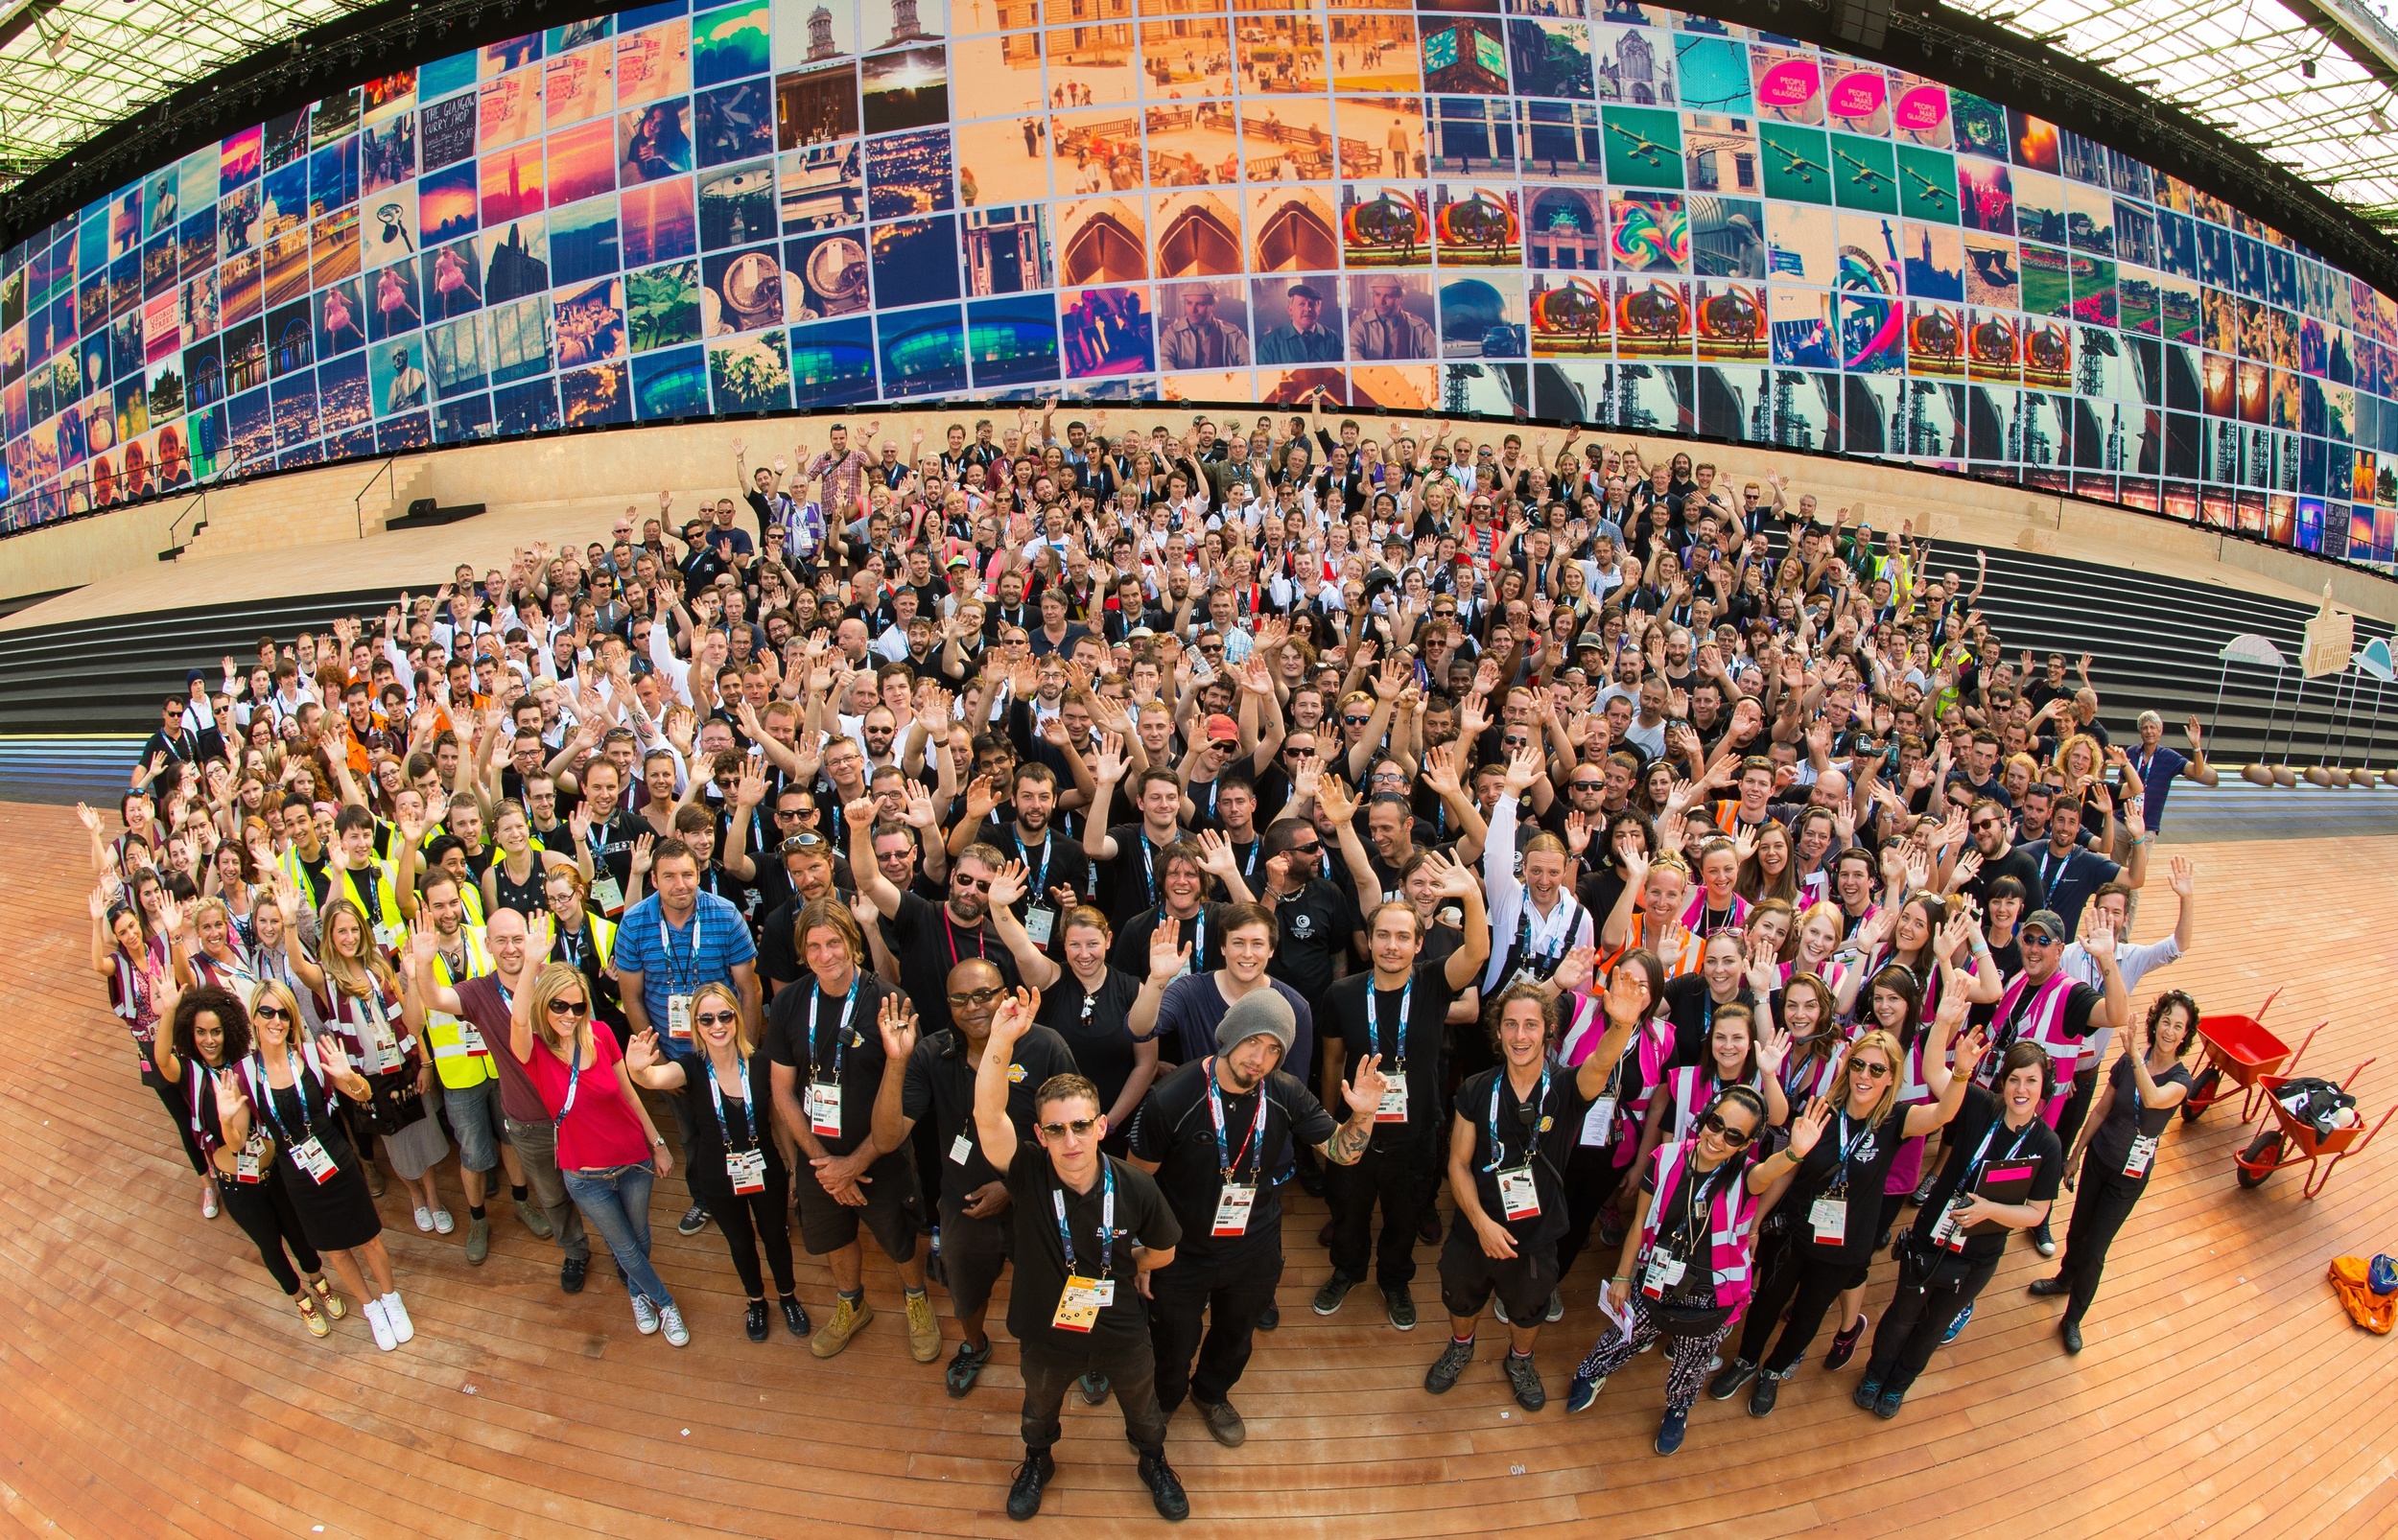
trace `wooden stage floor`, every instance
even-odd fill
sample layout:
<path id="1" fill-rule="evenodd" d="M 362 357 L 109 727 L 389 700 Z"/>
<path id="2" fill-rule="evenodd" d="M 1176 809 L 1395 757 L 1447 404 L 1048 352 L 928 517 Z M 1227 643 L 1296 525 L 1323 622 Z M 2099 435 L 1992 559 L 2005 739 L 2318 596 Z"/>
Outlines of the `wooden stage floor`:
<path id="1" fill-rule="evenodd" d="M 556 1252 L 499 1214 L 490 1263 L 468 1269 L 458 1237 L 419 1237 L 391 1195 L 383 1205 L 417 1339 L 379 1355 L 355 1313 L 323 1343 L 306 1335 L 230 1221 L 199 1218 L 193 1181 L 86 967 L 84 840 L 64 808 L 9 806 L 13 847 L 0 945 L 26 969 L 0 993 L 0 1051 L 18 1067 L 0 1095 L 12 1167 L 0 1189 L 0 1510 L 23 1531 L 99 1535 L 998 1534 L 1018 1443 L 1015 1354 L 1003 1332 L 982 1387 L 961 1403 L 905 1356 L 894 1277 L 877 1259 L 867 1276 L 881 1317 L 841 1358 L 820 1363 L 780 1331 L 763 1347 L 742 1337 L 739 1290 L 716 1229 L 679 1238 L 680 1175 L 656 1195 L 657 1257 L 694 1329 L 688 1350 L 639 1337 L 604 1268 L 577 1298 L 556 1290 Z M 1253 1429 L 1244 1450 L 1220 1450 L 1186 1412 L 1169 1437 L 1201 1532 L 1417 1536 L 1518 1530 L 1597 1535 L 1940 1532 L 1945 1535 L 2391 1534 L 2398 1521 L 2389 1405 L 2398 1344 L 2351 1327 L 2321 1276 L 2331 1255 L 2389 1248 L 2398 1228 L 2386 1145 L 2349 1164 L 2312 1204 L 2288 1174 L 2245 1194 L 2231 1179 L 2242 1131 L 2225 1108 L 2168 1136 L 2154 1184 L 2117 1246 L 2080 1359 L 2066 1359 L 2053 1335 L 2058 1305 L 2022 1293 L 2045 1268 L 2026 1245 L 2011 1251 L 1964 1337 L 1939 1354 L 1899 1419 L 1885 1425 L 1849 1406 L 1855 1373 L 1802 1369 L 1768 1421 L 1702 1398 L 1681 1455 L 1652 1454 L 1663 1363 L 1643 1356 L 1580 1418 L 1562 1412 L 1564 1378 L 1596 1331 L 1592 1267 L 1576 1272 L 1565 1319 L 1543 1335 L 1549 1409 L 1527 1417 L 1505 1393 L 1495 1327 L 1459 1388 L 1436 1400 L 1420 1384 L 1442 1341 L 1430 1248 L 1419 1251 L 1419 1330 L 1393 1333 L 1363 1289 L 1329 1321 L 1307 1307 L 1326 1272 L 1315 1200 L 1292 1204 L 1281 1330 L 1261 1342 L 1235 1398 Z M 2290 1037 L 2331 1017 L 2309 1062 L 2339 1076 L 2384 1043 L 2398 898 L 2386 877 L 2398 839 L 2193 846 L 2202 907 L 2196 953 L 2162 976 L 2214 1011 L 2245 1011 L 2287 983 L 2269 1019 Z M 1034 1533 L 1154 1526 L 1114 1408 L 1070 1401 L 1058 1477 Z M 2398 1056 L 2365 1072 L 2360 1101 L 2374 1113 L 2398 1095 Z M 2298 898 L 2290 875 L 2333 867 L 2364 880 Z M 830 1312 L 826 1272 L 801 1259 L 802 1295 L 819 1321 Z M 2152 938 L 2173 914 L 2161 878 L 2137 930 Z M 442 1187 L 463 1220 L 454 1166 Z"/>

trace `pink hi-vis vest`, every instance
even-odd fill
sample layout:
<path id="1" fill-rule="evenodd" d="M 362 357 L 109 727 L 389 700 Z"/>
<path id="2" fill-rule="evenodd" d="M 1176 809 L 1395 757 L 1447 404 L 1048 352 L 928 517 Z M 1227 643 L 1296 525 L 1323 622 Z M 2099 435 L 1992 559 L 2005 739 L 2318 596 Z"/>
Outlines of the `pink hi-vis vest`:
<path id="1" fill-rule="evenodd" d="M 1704 887 L 1699 887 L 1681 917 L 1681 923 L 1685 929 L 1697 931 L 1705 914 L 1707 896 Z M 1731 903 L 1732 924 L 1736 929 L 1747 926 L 1751 906 L 1749 900 L 1735 893 Z"/>
<path id="2" fill-rule="evenodd" d="M 1708 1213 L 1709 1263 L 1717 1305 L 1737 1308 L 1748 1300 L 1751 1292 L 1750 1238 L 1759 1201 L 1751 1191 L 1736 1166 L 1710 1199 Z M 1676 1194 L 1686 1165 L 1692 1142 L 1675 1142 L 1662 1145 L 1656 1151 L 1656 1193 L 1644 1219 L 1641 1247 L 1642 1268 L 1656 1246 L 1661 1212 Z"/>
<path id="3" fill-rule="evenodd" d="M 2013 1041 L 2036 1042 L 2052 1058 L 2057 1081 L 2069 1081 L 2083 1048 L 2082 1040 L 2063 1035 L 2065 1006 L 2075 981 L 2061 969 L 2041 984 L 2017 1023 L 2016 1012 L 2028 984 L 2028 974 L 2018 973 L 2007 986 L 1992 1019 L 2002 1034 L 2010 1022 L 2015 1023 L 2012 1037 L 2004 1041 L 1994 1039 L 1991 1050 L 1977 1068 L 1977 1079 L 1987 1086 L 1993 1085 L 2006 1047 Z"/>

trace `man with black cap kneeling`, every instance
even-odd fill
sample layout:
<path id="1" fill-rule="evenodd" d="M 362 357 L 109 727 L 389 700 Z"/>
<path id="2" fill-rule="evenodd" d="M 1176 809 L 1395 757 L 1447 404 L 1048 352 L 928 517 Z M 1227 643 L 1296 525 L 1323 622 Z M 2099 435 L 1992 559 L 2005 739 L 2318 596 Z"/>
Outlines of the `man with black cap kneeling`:
<path id="1" fill-rule="evenodd" d="M 1013 1212 L 1016 1276 L 1007 1323 L 1021 1344 L 1024 1397 L 1022 1422 L 1026 1453 L 1011 1486 L 1006 1511 L 1017 1521 L 1034 1517 L 1055 1465 L 1050 1452 L 1060 1435 L 1059 1413 L 1069 1386 L 1079 1377 L 1103 1376 L 1117 1396 L 1129 1439 L 1140 1453 L 1140 1475 L 1162 1517 L 1179 1521 L 1189 1512 L 1187 1498 L 1163 1451 L 1166 1418 L 1157 1401 L 1145 1299 L 1155 1272 L 1173 1262 L 1183 1230 L 1150 1175 L 1104 1154 L 1099 1145 L 1108 1132 L 1097 1087 L 1079 1073 L 1059 1073 L 1043 1080 L 1034 1094 L 1035 1143 L 1022 1142 L 1008 1108 L 1016 1045 L 1032 1028 L 1039 996 L 1021 988 L 992 1013 L 988 1041 L 975 1068 L 974 1127 L 981 1155 L 1004 1174 Z"/>
<path id="2" fill-rule="evenodd" d="M 1180 1067 L 1154 1087 L 1136 1119 L 1130 1141 L 1133 1164 L 1154 1174 L 1185 1235 L 1174 1263 L 1151 1279 L 1151 1334 L 1155 1343 L 1157 1398 L 1167 1417 L 1187 1395 L 1197 1404 L 1211 1436 L 1229 1448 L 1245 1441 L 1245 1426 L 1228 1397 L 1249 1360 L 1258 1318 L 1272 1303 L 1283 1266 L 1277 1190 L 1264 1179 L 1286 1138 L 1312 1145 L 1334 1164 L 1352 1165 L 1369 1145 L 1385 1087 L 1377 1055 L 1367 1055 L 1342 1091 L 1348 1119 L 1338 1125 L 1302 1081 L 1279 1068 L 1294 1045 L 1295 1016 L 1287 1001 L 1272 990 L 1257 990 L 1233 1002 L 1216 1028 L 1217 1052 Z"/>

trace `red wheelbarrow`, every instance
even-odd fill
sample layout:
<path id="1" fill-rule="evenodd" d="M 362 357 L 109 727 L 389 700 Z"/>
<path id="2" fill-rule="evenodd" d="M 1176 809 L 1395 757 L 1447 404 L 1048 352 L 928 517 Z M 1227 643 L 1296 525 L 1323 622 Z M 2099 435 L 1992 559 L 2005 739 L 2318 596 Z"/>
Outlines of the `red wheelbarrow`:
<path id="1" fill-rule="evenodd" d="M 2398 1111 L 2396 1104 L 2368 1129 L 2362 1121 L 2324 1133 L 2289 1113 L 2275 1094 L 2292 1076 L 2265 1075 L 2257 1085 L 2276 1126 L 2265 1129 L 2236 1158 L 2238 1183 L 2244 1190 L 2259 1187 L 2276 1171 L 2304 1164 L 2309 1171 L 2301 1195 L 2311 1200 L 2318 1196 L 2333 1170 L 2343 1157 L 2361 1153 Z M 2363 1068 L 2375 1061 L 2367 1060 L 2353 1071 L 2340 1089 L 2349 1090 Z"/>
<path id="2" fill-rule="evenodd" d="M 2242 1093 L 2241 1119 L 2253 1122 L 2259 1110 L 2256 1103 L 2267 1099 L 2260 1085 L 2261 1078 L 2293 1071 L 2297 1062 L 2326 1022 L 2319 1022 L 2293 1052 L 2260 1021 L 2280 992 L 2277 988 L 2252 1015 L 2201 1015 L 2197 1028 L 2206 1062 L 2180 1107 L 2184 1122 L 2195 1122 L 2208 1108 Z"/>

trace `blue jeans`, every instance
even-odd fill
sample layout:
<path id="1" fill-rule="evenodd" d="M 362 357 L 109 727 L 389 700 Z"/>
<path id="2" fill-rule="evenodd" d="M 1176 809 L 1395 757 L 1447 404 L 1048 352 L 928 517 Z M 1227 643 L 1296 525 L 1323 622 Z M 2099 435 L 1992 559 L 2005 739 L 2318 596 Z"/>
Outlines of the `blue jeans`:
<path id="1" fill-rule="evenodd" d="M 561 1175 L 568 1193 L 587 1223 L 603 1239 L 619 1266 L 631 1297 L 645 1297 L 663 1309 L 674 1301 L 649 1261 L 650 1234 L 647 1210 L 655 1178 L 654 1165 L 647 1161 L 632 1166 L 562 1171 Z"/>

